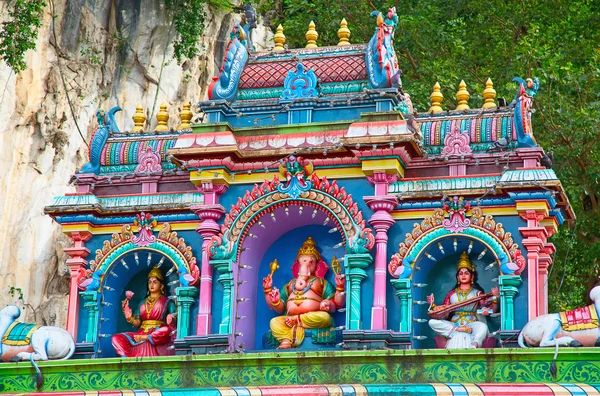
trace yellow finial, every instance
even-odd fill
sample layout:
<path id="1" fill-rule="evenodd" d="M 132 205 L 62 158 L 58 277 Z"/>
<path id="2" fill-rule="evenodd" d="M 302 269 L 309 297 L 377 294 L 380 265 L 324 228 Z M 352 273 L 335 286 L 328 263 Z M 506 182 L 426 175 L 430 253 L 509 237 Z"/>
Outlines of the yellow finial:
<path id="1" fill-rule="evenodd" d="M 489 77 L 486 82 L 486 87 L 483 92 L 484 104 L 483 102 L 482 108 L 486 109 L 490 109 L 498 107 L 497 106 L 494 101 L 494 100 L 496 96 L 496 92 L 493 88 L 493 84 L 491 79 Z"/>
<path id="2" fill-rule="evenodd" d="M 133 115 L 132 118 L 134 122 L 134 126 L 131 130 L 131 132 L 142 132 L 144 129 L 144 124 L 146 120 L 146 116 L 143 112 L 143 108 L 140 104 L 136 107 L 136 111 Z"/>
<path id="3" fill-rule="evenodd" d="M 316 43 L 316 41 L 319 35 L 315 28 L 315 24 L 312 20 L 309 24 L 308 30 L 305 35 L 306 41 L 307 39 L 307 44 L 305 48 L 316 48 L 318 47 Z"/>
<path id="4" fill-rule="evenodd" d="M 351 34 L 351 33 L 347 26 L 348 26 L 347 21 L 343 18 L 340 24 L 340 28 L 337 33 L 338 36 L 340 40 L 337 45 L 339 46 L 343 46 L 350 45 L 349 38 Z"/>
<path id="5" fill-rule="evenodd" d="M 286 39 L 286 38 L 283 32 L 283 28 L 281 24 L 277 27 L 276 33 L 274 37 L 275 46 L 273 50 L 275 52 L 279 52 L 284 51 L 284 46 Z"/>
<path id="6" fill-rule="evenodd" d="M 443 99 L 443 95 L 441 92 L 441 87 L 437 81 L 433 87 L 433 91 L 430 96 L 431 103 L 431 107 L 429 108 L 428 112 L 431 112 L 438 113 L 443 111 L 441 104 Z"/>
<path id="7" fill-rule="evenodd" d="M 461 79 L 458 92 L 456 94 L 456 98 L 458 102 L 458 104 L 456 108 L 456 110 L 466 110 L 470 109 L 470 108 L 467 103 L 470 97 L 470 93 L 468 92 L 466 88 L 467 88 L 466 84 L 463 79 L 462 81 Z"/>
<path id="8" fill-rule="evenodd" d="M 157 131 L 168 131 L 167 123 L 169 118 L 169 115 L 167 111 L 167 105 L 163 103 L 160 107 L 160 111 L 157 113 L 156 117 L 158 124 L 156 128 L 154 129 Z"/>
<path id="9" fill-rule="evenodd" d="M 190 122 L 193 116 L 193 114 L 191 110 L 191 104 L 192 103 L 188 102 L 183 104 L 183 109 L 180 113 L 181 124 L 177 127 L 177 130 L 182 130 L 191 128 Z"/>

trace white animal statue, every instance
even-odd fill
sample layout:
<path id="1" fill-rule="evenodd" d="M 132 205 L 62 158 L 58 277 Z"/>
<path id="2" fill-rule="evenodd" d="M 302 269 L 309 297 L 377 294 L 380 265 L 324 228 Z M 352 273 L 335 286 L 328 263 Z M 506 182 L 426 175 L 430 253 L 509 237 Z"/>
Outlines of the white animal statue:
<path id="1" fill-rule="evenodd" d="M 590 347 L 599 346 L 600 336 L 598 314 L 600 311 L 600 283 L 591 289 L 589 296 L 594 303 L 586 307 L 567 312 L 548 314 L 537 317 L 528 322 L 522 330 L 518 338 L 518 342 L 521 347 L 525 348 L 529 346 L 549 347 L 556 346 L 567 346 L 576 347 L 581 346 Z"/>
<path id="2" fill-rule="evenodd" d="M 39 369 L 35 363 L 36 360 L 63 359 L 67 359 L 71 357 L 75 350 L 75 344 L 72 336 L 66 330 L 52 326 L 40 326 L 20 323 L 15 320 L 21 315 L 21 310 L 16 306 L 10 305 L 0 310 L 0 361 L 11 361 L 30 360 L 34 366 L 38 374 L 36 381 L 39 389 L 42 386 L 43 378 Z"/>

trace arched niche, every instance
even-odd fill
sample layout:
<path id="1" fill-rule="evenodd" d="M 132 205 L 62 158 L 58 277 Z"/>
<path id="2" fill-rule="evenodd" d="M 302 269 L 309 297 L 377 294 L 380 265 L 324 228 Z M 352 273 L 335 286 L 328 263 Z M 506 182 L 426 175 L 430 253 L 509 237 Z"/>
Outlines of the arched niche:
<path id="1" fill-rule="evenodd" d="M 442 303 L 447 293 L 451 291 L 456 285 L 456 278 L 457 266 L 460 255 L 464 252 L 468 253 L 477 274 L 477 281 L 486 293 L 491 291 L 492 287 L 498 287 L 498 280 L 500 273 L 497 263 L 498 259 L 485 243 L 472 237 L 464 235 L 450 235 L 436 240 L 429 244 L 418 257 L 414 264 L 415 271 L 412 276 L 413 285 L 420 285 L 425 287 L 413 287 L 413 301 L 427 301 L 427 296 L 433 293 L 437 306 Z M 420 349 L 435 348 L 434 338 L 436 334 L 432 331 L 427 322 L 414 321 L 412 335 L 427 336 L 423 341 L 413 337 L 413 347 Z M 413 304 L 413 319 L 430 319 L 427 314 L 428 304 Z M 492 332 L 499 329 L 500 318 L 487 318 L 488 326 Z"/>
<path id="2" fill-rule="evenodd" d="M 346 283 L 357 282 L 351 293 L 348 284 L 347 305 L 354 305 L 355 309 L 346 311 L 346 323 L 350 311 L 356 314 L 351 321 L 357 329 L 360 324 L 360 281 L 366 277 L 363 270 L 373 261 L 368 251 L 374 246 L 374 237 L 353 200 L 335 181 L 330 183 L 326 178 L 320 179 L 313 174 L 311 188 L 293 197 L 282 191 L 279 180 L 266 181 L 260 186 L 256 185 L 233 205 L 223 224 L 221 233 L 211 239 L 206 249 L 213 266 L 219 274 L 218 281 L 223 284 L 222 313 L 219 334 L 234 333 L 234 343 L 248 349 L 257 346 L 256 320 L 266 320 L 257 316 L 257 304 L 265 304 L 263 295 L 256 301 L 262 289 L 263 257 L 275 241 L 289 232 L 307 226 L 318 226 L 327 230 L 328 239 L 325 244 L 315 239 L 320 249 L 334 248 L 339 250 L 338 257 L 344 256 L 344 272 L 348 273 L 350 267 L 357 267 Z M 289 248 L 290 257 L 295 254 L 308 235 Z M 288 263 L 279 262 L 284 266 Z"/>

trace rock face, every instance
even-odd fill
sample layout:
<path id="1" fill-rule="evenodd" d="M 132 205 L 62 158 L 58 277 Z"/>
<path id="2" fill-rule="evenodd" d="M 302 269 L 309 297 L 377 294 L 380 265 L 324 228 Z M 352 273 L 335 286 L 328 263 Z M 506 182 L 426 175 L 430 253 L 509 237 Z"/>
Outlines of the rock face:
<path id="1" fill-rule="evenodd" d="M 241 19 L 241 15 L 207 12 L 206 30 L 199 46 L 202 50 L 200 55 L 179 65 L 173 58 L 172 42 L 175 33 L 168 22 L 163 0 L 127 0 L 107 1 L 85 0 L 54 0 L 54 9 L 46 7 L 35 50 L 27 54 L 28 69 L 16 76 L 4 63 L 0 62 L 0 195 L 0 307 L 10 303 L 26 303 L 25 320 L 52 325 L 65 326 L 69 275 L 65 261 L 68 257 L 62 249 L 72 243 L 61 231 L 60 226 L 42 212 L 54 196 L 75 191 L 68 183 L 70 176 L 87 161 L 87 142 L 96 127 L 95 113 L 98 108 L 108 109 L 117 105 L 123 108 L 117 119 L 121 130 L 129 130 L 133 125 L 131 118 L 138 104 L 143 105 L 152 128 L 156 125 L 155 116 L 161 103 L 169 103 L 170 126 L 176 127 L 180 105 L 187 100 L 193 102 L 205 97 L 207 86 L 218 67 L 232 24 Z M 267 33 L 263 27 L 253 36 L 258 48 L 265 49 Z M 10 294 L 11 287 L 20 288 L 24 299 L 18 302 L 19 292 Z"/>

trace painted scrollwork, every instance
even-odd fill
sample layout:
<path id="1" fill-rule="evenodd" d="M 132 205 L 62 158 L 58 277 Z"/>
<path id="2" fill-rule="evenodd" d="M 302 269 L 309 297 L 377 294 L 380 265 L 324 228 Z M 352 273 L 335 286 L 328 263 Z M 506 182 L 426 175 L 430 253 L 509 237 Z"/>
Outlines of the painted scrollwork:
<path id="1" fill-rule="evenodd" d="M 282 206 L 297 203 L 307 206 L 323 209 L 328 212 L 340 231 L 348 253 L 367 253 L 374 245 L 375 239 L 370 228 L 366 227 L 366 222 L 358 206 L 344 188 L 339 187 L 336 181 L 330 182 L 326 177 L 320 178 L 313 173 L 310 181 L 311 187 L 308 191 L 304 191 L 296 198 L 279 191 L 280 181 L 276 175 L 272 181 L 265 181 L 260 186 L 256 185 L 233 205 L 227 215 L 221 228 L 221 233 L 211 239 L 205 249 L 206 253 L 213 259 L 229 259 L 241 248 L 240 244 L 249 228 L 264 214 L 273 211 Z"/>
<path id="2" fill-rule="evenodd" d="M 509 254 L 501 253 L 499 257 L 504 257 L 500 263 L 501 273 L 505 275 L 518 275 L 525 269 L 526 261 L 514 241 L 510 232 L 505 231 L 503 224 L 495 221 L 491 215 L 484 215 L 482 209 L 477 206 L 472 208 L 472 214 L 469 220 L 471 225 L 460 231 L 450 230 L 444 226 L 445 218 L 445 211 L 440 208 L 435 209 L 432 215 L 420 222 L 414 224 L 412 232 L 406 234 L 405 239 L 399 246 L 399 252 L 394 254 L 388 266 L 388 270 L 393 277 L 409 277 L 411 273 L 408 269 L 409 265 L 404 261 L 409 255 L 414 258 L 415 254 L 410 252 L 416 245 L 420 245 L 418 249 L 424 248 L 424 238 L 434 232 L 438 237 L 443 234 L 462 233 L 468 234 L 472 237 L 478 234 L 490 243 L 497 243 L 498 249 Z"/>
<path id="3" fill-rule="evenodd" d="M 101 249 L 97 249 L 95 258 L 91 260 L 87 269 L 80 270 L 78 277 L 78 287 L 82 290 L 93 291 L 99 289 L 103 277 L 114 261 L 127 252 L 145 247 L 152 247 L 167 254 L 172 253 L 178 255 L 184 265 L 177 268 L 182 286 L 192 286 L 198 283 L 201 274 L 191 247 L 187 245 L 184 239 L 178 236 L 177 232 L 171 231 L 170 223 L 164 223 L 157 237 L 151 234 L 150 225 L 156 224 L 151 218 L 149 214 L 142 213 L 137 219 L 144 219 L 140 224 L 138 220 L 137 225 L 143 235 L 135 235 L 130 225 L 123 225 L 121 231 L 113 234 L 110 240 L 104 241 Z M 134 243 L 134 237 L 139 243 Z"/>

